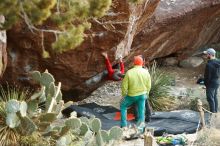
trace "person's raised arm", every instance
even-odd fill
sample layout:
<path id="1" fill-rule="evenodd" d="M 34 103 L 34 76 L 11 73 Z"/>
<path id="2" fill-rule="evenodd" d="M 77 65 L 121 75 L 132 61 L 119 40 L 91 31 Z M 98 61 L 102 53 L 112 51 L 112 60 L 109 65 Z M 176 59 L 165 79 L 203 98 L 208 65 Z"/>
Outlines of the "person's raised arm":
<path id="1" fill-rule="evenodd" d="M 120 70 L 121 74 L 124 74 L 124 64 L 122 59 L 122 55 L 119 60 L 120 66 Z"/>
<path id="2" fill-rule="evenodd" d="M 107 53 L 105 52 L 103 52 L 102 55 L 103 57 L 104 55 L 106 67 L 108 71 L 108 74 L 112 74 L 114 71 L 112 68 L 112 66 L 108 57 Z"/>

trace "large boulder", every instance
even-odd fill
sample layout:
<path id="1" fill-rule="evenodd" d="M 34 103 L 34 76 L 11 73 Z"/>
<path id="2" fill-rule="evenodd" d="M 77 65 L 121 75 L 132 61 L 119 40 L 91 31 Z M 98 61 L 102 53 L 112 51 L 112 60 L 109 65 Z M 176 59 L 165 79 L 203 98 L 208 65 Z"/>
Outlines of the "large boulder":
<path id="1" fill-rule="evenodd" d="M 177 57 L 168 57 L 164 59 L 163 58 L 162 65 L 167 66 L 177 66 L 179 62 L 178 61 Z"/>
<path id="2" fill-rule="evenodd" d="M 204 62 L 203 58 L 199 57 L 191 57 L 187 58 L 183 60 L 182 59 L 179 63 L 180 67 L 187 68 L 194 68 L 199 66 Z"/>
<path id="3" fill-rule="evenodd" d="M 151 59 L 155 58 L 162 57 L 172 54 L 177 56 L 180 60 L 189 57 L 195 51 L 200 48 L 214 44 L 218 44 L 220 41 L 220 34 L 218 33 L 220 28 L 220 1 L 218 0 L 161 0 L 153 15 L 149 21 L 146 21 L 142 28 L 140 28 L 138 33 L 134 38 L 131 50 L 134 50 L 135 54 L 142 53 L 151 60 Z"/>
<path id="4" fill-rule="evenodd" d="M 105 17 L 97 20 L 91 20 L 92 24 L 92 29 L 87 34 L 87 38 L 77 49 L 61 54 L 52 54 L 49 59 L 42 58 L 42 44 L 47 51 L 51 52 L 51 44 L 55 39 L 54 34 L 48 33 L 44 33 L 44 41 L 42 42 L 41 34 L 36 32 L 32 33 L 24 23 L 18 24 L 8 31 L 8 51 L 9 63 L 4 76 L 4 81 L 13 82 L 17 84 L 30 84 L 28 73 L 33 70 L 38 70 L 43 71 L 47 69 L 55 76 L 56 80 L 62 82 L 62 90 L 68 91 L 70 97 L 78 97 L 89 93 L 101 85 L 100 79 L 101 73 L 105 68 L 103 57 L 100 55 L 102 51 L 107 51 L 113 64 L 120 54 L 124 57 L 127 66 L 130 62 L 134 55 L 142 54 L 151 61 L 155 58 L 167 56 L 171 54 L 181 59 L 186 57 L 199 48 L 212 44 L 219 43 L 220 35 L 219 31 L 220 25 L 220 0 L 160 0 L 143 0 L 143 4 L 133 5 L 129 4 L 127 0 L 113 0 L 112 8 Z M 47 28 L 46 24 L 43 28 Z M 86 82 L 91 80 L 91 82 Z"/>

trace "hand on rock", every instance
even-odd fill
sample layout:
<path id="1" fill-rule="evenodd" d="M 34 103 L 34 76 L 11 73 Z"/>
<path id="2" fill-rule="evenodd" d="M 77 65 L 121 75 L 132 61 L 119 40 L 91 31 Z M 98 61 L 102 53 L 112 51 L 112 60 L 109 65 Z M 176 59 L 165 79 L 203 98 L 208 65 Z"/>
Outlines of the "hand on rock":
<path id="1" fill-rule="evenodd" d="M 102 52 L 102 57 L 103 55 L 106 59 L 108 56 L 108 54 L 106 52 Z"/>
<path id="2" fill-rule="evenodd" d="M 122 62 L 122 58 L 123 59 L 121 55 L 119 57 L 119 61 Z"/>

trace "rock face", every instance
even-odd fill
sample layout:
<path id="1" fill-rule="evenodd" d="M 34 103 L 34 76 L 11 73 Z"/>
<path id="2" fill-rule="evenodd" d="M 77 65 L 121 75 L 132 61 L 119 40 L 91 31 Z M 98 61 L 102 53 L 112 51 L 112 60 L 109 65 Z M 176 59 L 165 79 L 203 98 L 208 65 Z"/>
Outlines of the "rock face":
<path id="1" fill-rule="evenodd" d="M 218 44 L 220 40 L 220 36 L 219 32 L 220 26 L 220 0 L 208 0 L 210 1 L 202 0 L 161 0 L 160 4 L 159 4 L 150 20 L 146 22 L 143 28 L 138 33 L 133 41 L 132 48 L 137 53 L 142 53 L 151 60 L 151 59 L 155 58 L 162 57 L 173 54 L 181 59 L 191 55 L 191 53 L 200 48 L 214 44 Z M 140 50 L 136 51 L 135 50 Z"/>
<path id="2" fill-rule="evenodd" d="M 18 24 L 8 32 L 8 53 L 9 61 L 3 81 L 14 82 L 17 84 L 29 84 L 30 80 L 28 76 L 28 71 L 37 70 L 43 71 L 47 69 L 54 75 L 57 81 L 61 81 L 63 90 L 68 92 L 67 97 L 71 100 L 82 95 L 89 93 L 102 84 L 100 80 L 101 73 L 105 68 L 103 57 L 100 55 L 102 51 L 107 51 L 113 64 L 120 54 L 125 57 L 126 65 L 130 63 L 133 56 L 138 54 L 142 54 L 150 60 L 155 58 L 167 56 L 172 54 L 180 59 L 189 56 L 193 52 L 202 47 L 220 42 L 220 0 L 158 0 L 143 0 L 143 4 L 133 5 L 129 4 L 126 0 L 113 0 L 113 4 L 111 9 L 106 16 L 98 20 L 92 20 L 92 27 L 91 31 L 87 32 L 87 37 L 81 46 L 74 50 L 61 54 L 54 54 L 48 59 L 42 59 L 42 38 L 40 33 L 32 33 L 25 24 Z M 47 51 L 51 51 L 51 44 L 55 38 L 53 34 L 44 33 L 45 38 L 43 43 Z M 93 84 L 88 84 L 88 80 L 95 76 Z M 48 27 L 45 24 L 44 28 Z"/>

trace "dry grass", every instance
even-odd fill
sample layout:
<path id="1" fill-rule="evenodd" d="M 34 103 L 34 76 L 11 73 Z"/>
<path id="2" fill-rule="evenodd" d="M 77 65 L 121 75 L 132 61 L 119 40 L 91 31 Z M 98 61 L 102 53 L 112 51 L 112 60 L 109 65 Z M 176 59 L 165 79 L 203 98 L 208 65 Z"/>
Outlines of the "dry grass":
<path id="1" fill-rule="evenodd" d="M 210 126 L 206 126 L 208 127 L 202 130 L 198 133 L 198 137 L 196 142 L 195 145 L 198 146 L 220 146 L 220 121 L 219 123 L 220 119 L 220 113 L 216 114 L 214 114 L 211 119 L 210 124 Z"/>

